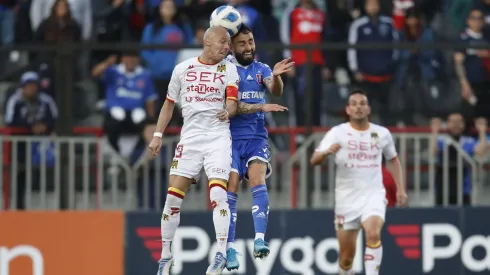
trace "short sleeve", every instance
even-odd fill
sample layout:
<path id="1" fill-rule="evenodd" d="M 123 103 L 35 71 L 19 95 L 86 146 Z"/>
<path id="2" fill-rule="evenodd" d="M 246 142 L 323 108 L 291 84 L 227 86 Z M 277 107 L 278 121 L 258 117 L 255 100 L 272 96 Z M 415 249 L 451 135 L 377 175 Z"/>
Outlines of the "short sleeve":
<path id="1" fill-rule="evenodd" d="M 230 68 L 231 69 L 227 70 L 227 74 L 226 77 L 227 77 L 226 81 L 226 85 L 229 86 L 236 86 L 237 89 L 240 81 L 240 78 L 238 74 L 237 69 L 235 65 L 229 66 Z"/>
<path id="2" fill-rule="evenodd" d="M 229 100 L 238 101 L 238 88 L 240 80 L 237 70 L 236 66 L 234 65 L 232 66 L 228 66 L 231 68 L 227 71 L 226 78 L 226 100 Z"/>
<path id="3" fill-rule="evenodd" d="M 266 78 L 272 77 L 272 71 L 268 64 L 262 64 L 263 68 L 263 79 L 267 79 Z"/>
<path id="4" fill-rule="evenodd" d="M 172 74 L 168 87 L 166 99 L 172 102 L 178 102 L 181 88 L 181 83 L 178 66 L 173 70 Z"/>
<path id="5" fill-rule="evenodd" d="M 111 65 L 113 66 L 108 67 L 104 72 L 101 79 L 104 84 L 106 85 L 110 85 L 115 82 L 115 79 L 114 75 L 116 74 L 116 65 Z"/>
<path id="6" fill-rule="evenodd" d="M 390 132 L 389 131 L 385 137 L 386 141 L 382 149 L 383 151 L 383 155 L 384 155 L 386 159 L 390 160 L 394 159 L 397 155 L 397 154 L 393 138 Z"/>
<path id="7" fill-rule="evenodd" d="M 315 150 L 317 152 L 326 152 L 331 146 L 337 142 L 337 138 L 335 133 L 337 132 L 336 128 L 335 127 L 328 131 L 320 142 L 318 146 Z"/>

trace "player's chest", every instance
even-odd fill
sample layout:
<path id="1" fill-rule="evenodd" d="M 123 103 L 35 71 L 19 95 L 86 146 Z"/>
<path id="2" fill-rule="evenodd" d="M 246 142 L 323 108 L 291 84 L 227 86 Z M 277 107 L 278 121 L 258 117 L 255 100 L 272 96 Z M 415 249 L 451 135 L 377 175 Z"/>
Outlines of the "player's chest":
<path id="1" fill-rule="evenodd" d="M 239 73 L 240 77 L 239 92 L 239 100 L 247 102 L 253 102 L 260 101 L 264 100 L 266 95 L 264 86 L 263 81 L 263 75 L 261 71 L 248 70 L 244 70 Z"/>
<path id="2" fill-rule="evenodd" d="M 226 72 L 220 71 L 218 69 L 211 67 L 210 69 L 204 70 L 187 70 L 184 74 L 182 84 L 183 82 L 183 89 L 185 93 L 195 94 L 200 96 L 213 95 L 224 95 L 227 83 L 226 80 Z"/>
<path id="3" fill-rule="evenodd" d="M 379 138 L 376 134 L 372 135 L 369 133 L 347 133 L 344 137 L 340 142 L 341 148 L 341 155 L 349 159 L 355 159 L 360 160 L 364 159 L 368 160 L 370 159 L 374 160 L 378 158 L 381 154 L 383 145 Z"/>

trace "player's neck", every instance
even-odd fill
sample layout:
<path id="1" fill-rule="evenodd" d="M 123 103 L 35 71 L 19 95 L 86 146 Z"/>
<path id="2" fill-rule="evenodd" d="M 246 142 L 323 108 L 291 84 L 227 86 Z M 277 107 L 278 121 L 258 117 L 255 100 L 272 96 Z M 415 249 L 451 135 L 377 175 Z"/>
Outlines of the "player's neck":
<path id="1" fill-rule="evenodd" d="M 209 56 L 211 55 L 205 51 L 203 51 L 201 55 L 198 57 L 198 61 L 201 63 L 205 65 L 214 65 L 220 62 L 218 61 L 217 61 Z"/>
<path id="2" fill-rule="evenodd" d="M 368 129 L 369 129 L 370 125 L 369 121 L 363 120 L 365 121 L 350 121 L 349 123 L 352 128 L 358 131 L 364 131 Z"/>

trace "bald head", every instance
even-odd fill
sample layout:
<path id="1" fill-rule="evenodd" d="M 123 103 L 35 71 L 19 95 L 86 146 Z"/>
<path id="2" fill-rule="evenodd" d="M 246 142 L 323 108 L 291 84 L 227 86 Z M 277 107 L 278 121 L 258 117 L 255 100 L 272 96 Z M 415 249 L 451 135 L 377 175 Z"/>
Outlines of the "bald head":
<path id="1" fill-rule="evenodd" d="M 207 29 L 204 34 L 203 39 L 203 51 L 201 59 L 207 59 L 211 63 L 215 64 L 223 60 L 228 54 L 230 50 L 230 46 L 231 40 L 230 36 L 228 32 L 225 28 L 218 26 L 214 26 Z"/>
<path id="2" fill-rule="evenodd" d="M 212 26 L 205 31 L 203 38 L 204 45 L 206 45 L 206 41 L 211 41 L 217 38 L 220 39 L 225 37 L 230 38 L 229 34 L 226 29 L 220 26 Z"/>

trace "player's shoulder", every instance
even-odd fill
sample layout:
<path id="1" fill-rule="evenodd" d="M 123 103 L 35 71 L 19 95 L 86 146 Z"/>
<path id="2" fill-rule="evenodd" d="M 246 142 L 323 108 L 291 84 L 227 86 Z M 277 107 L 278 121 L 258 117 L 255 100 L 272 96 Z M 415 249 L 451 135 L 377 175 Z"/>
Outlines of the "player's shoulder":
<path id="1" fill-rule="evenodd" d="M 349 125 L 348 123 L 342 123 L 340 124 L 339 124 L 330 128 L 329 133 L 338 134 L 344 132 L 348 129 Z"/>
<path id="2" fill-rule="evenodd" d="M 179 63 L 174 67 L 174 71 L 179 71 L 181 72 L 188 68 L 196 65 L 199 64 L 198 60 L 196 57 L 192 57 L 192 58 L 187 59 Z"/>
<path id="3" fill-rule="evenodd" d="M 382 136 L 391 135 L 391 133 L 389 129 L 385 127 L 378 124 L 373 123 L 369 123 L 371 124 L 371 131 L 378 134 L 378 136 Z"/>
<path id="4" fill-rule="evenodd" d="M 225 58 L 217 65 L 220 66 L 224 66 L 224 70 L 227 71 L 231 71 L 231 72 L 235 71 L 236 73 L 237 69 L 237 66 L 231 61 L 227 58 Z"/>
<path id="5" fill-rule="evenodd" d="M 261 68 L 270 69 L 270 66 L 266 64 L 259 61 L 254 60 L 254 62 L 258 68 Z"/>

